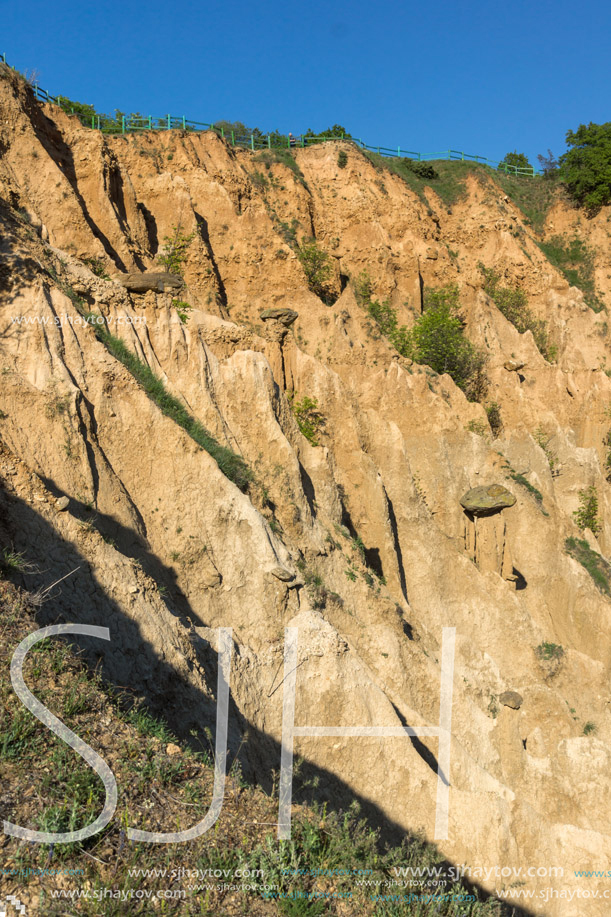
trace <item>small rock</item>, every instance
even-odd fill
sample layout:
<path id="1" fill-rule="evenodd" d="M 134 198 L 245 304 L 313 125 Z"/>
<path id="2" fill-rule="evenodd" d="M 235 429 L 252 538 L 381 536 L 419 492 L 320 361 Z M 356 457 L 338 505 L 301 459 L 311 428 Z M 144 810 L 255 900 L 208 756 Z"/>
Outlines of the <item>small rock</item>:
<path id="1" fill-rule="evenodd" d="M 513 372 L 518 371 L 525 367 L 525 362 L 513 359 L 507 360 L 504 364 L 504 368 L 509 372 Z"/>
<path id="2" fill-rule="evenodd" d="M 285 568 L 280 566 L 276 566 L 270 570 L 271 574 L 278 579 L 284 582 L 290 582 L 295 579 L 295 575 L 289 571 Z"/>
<path id="3" fill-rule="evenodd" d="M 140 590 L 139 587 L 134 585 L 135 586 L 131 586 L 128 591 L 129 591 L 130 594 L 135 594 L 139 593 Z"/>
<path id="4" fill-rule="evenodd" d="M 166 746 L 166 754 L 169 756 L 173 756 L 180 755 L 181 751 L 180 747 L 175 744 L 171 743 Z"/>
<path id="5" fill-rule="evenodd" d="M 499 696 L 499 700 L 503 705 L 511 708 L 517 710 L 521 707 L 523 700 L 522 696 L 518 692 L 512 691 L 506 691 Z"/>
<path id="6" fill-rule="evenodd" d="M 479 486 L 468 491 L 460 500 L 460 502 L 464 509 L 476 516 L 486 516 L 506 508 L 513 506 L 516 502 L 516 497 L 506 488 L 499 484 L 494 484 L 487 486 Z"/>
<path id="7" fill-rule="evenodd" d="M 286 327 L 290 326 L 298 317 L 298 313 L 295 310 L 278 308 L 276 309 L 269 309 L 260 313 L 260 316 L 263 321 L 274 320 L 278 321 Z"/>
<path id="8" fill-rule="evenodd" d="M 426 257 L 429 260 L 438 260 L 438 251 L 431 247 L 427 248 Z"/>
<path id="9" fill-rule="evenodd" d="M 70 501 L 68 497 L 64 496 L 56 500 L 56 507 L 58 511 L 63 511 L 67 510 Z"/>

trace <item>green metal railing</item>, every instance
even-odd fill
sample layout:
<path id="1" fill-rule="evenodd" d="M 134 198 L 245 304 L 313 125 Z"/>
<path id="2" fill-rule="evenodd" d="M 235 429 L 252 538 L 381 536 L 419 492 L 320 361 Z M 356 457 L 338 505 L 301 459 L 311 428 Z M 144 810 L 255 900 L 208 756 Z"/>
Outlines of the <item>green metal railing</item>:
<path id="1" fill-rule="evenodd" d="M 85 115 L 72 109 L 68 112 L 78 117 L 84 126 L 110 134 L 123 134 L 143 131 L 176 130 L 191 132 L 212 131 L 232 145 L 253 150 L 304 147 L 315 144 L 344 138 L 335 137 L 304 135 L 292 138 L 283 138 L 281 143 L 276 142 L 278 136 L 254 134 L 240 135 L 233 130 L 226 130 L 223 126 L 217 127 L 214 123 L 198 122 L 182 116 L 165 115 L 160 117 L 147 116 L 141 117 L 122 115 L 119 119 L 97 114 Z M 446 160 L 476 162 L 507 174 L 533 177 L 540 173 L 534 167 L 520 168 L 482 156 L 449 149 L 440 152 L 424 153 L 407 150 L 399 146 L 390 148 L 370 145 L 359 139 L 347 137 L 361 148 L 386 157 L 410 158 L 420 161 Z M 53 96 L 35 82 L 30 84 L 36 98 L 41 102 L 60 105 L 65 112 L 69 110 L 69 100 Z M 0 57 L 2 63 L 7 66 L 4 52 Z"/>

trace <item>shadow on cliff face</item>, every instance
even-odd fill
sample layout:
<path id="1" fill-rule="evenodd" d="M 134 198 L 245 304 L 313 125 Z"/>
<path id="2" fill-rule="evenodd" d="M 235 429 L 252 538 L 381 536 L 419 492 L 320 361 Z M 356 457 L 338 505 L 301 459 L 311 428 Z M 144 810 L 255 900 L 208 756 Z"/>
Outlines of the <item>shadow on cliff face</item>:
<path id="1" fill-rule="evenodd" d="M 0 536 L 10 542 L 13 550 L 23 552 L 25 560 L 36 566 L 36 572 L 22 574 L 24 588 L 31 592 L 67 577 L 51 591 L 36 615 L 39 627 L 62 623 L 80 623 L 109 627 L 111 638 L 109 643 L 72 635 L 69 642 L 80 648 L 91 667 L 98 666 L 107 684 L 131 695 L 135 701 L 141 701 L 178 736 L 197 750 L 206 744 L 205 731 L 216 731 L 216 707 L 215 700 L 166 661 L 162 647 L 155 647 L 144 640 L 138 626 L 102 588 L 86 558 L 25 501 L 6 490 L 0 481 Z M 369 825 L 380 830 L 380 844 L 399 844 L 409 838 L 404 830 L 375 805 L 354 793 L 340 778 L 310 761 L 304 761 L 293 781 L 293 803 L 326 803 L 329 810 L 346 811 L 356 798 Z M 281 747 L 276 740 L 247 721 L 231 700 L 229 713 L 228 770 L 237 758 L 246 779 L 271 793 L 279 769 Z M 206 686 L 217 686 L 217 656 L 211 646 L 198 636 L 192 645 L 197 648 L 197 660 L 204 672 Z M 162 583 L 173 575 L 154 554 L 148 557 Z M 533 912 L 501 903 L 501 913 L 507 917 L 529 917 Z M 464 885 L 484 898 L 491 897 L 479 886 L 464 879 Z M 137 539 L 134 533 L 122 532 L 124 538 L 130 536 L 132 545 Z M 71 506 L 72 510 L 85 511 L 83 507 Z M 454 864 L 444 861 L 448 869 Z"/>
<path id="2" fill-rule="evenodd" d="M 16 297 L 22 288 L 40 274 L 41 269 L 40 265 L 33 257 L 15 253 L 15 237 L 19 227 L 19 220 L 11 208 L 19 208 L 19 199 L 15 194 L 10 201 L 0 200 L 0 296 L 5 303 L 11 303 Z M 27 225 L 27 219 L 21 211 L 22 222 Z M 26 226 L 28 232 L 33 231 Z"/>

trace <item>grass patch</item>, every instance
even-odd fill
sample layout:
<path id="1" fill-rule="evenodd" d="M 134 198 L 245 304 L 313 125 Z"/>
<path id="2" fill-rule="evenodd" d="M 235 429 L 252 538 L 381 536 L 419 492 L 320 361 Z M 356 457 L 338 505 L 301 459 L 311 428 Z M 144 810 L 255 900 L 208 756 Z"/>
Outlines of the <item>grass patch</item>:
<path id="1" fill-rule="evenodd" d="M 510 476 L 514 481 L 524 487 L 535 499 L 541 506 L 543 502 L 543 494 L 535 487 L 520 473 L 511 471 Z"/>
<path id="2" fill-rule="evenodd" d="M 184 429 L 193 440 L 214 458 L 223 474 L 242 490 L 246 490 L 254 475 L 242 457 L 238 456 L 228 448 L 218 443 L 200 422 L 193 417 L 179 400 L 167 392 L 161 379 L 144 363 L 129 350 L 121 340 L 108 333 L 105 328 L 95 325 L 96 335 L 105 345 L 111 354 L 117 358 L 129 371 L 150 398 L 164 414 Z"/>
<path id="3" fill-rule="evenodd" d="M 282 164 L 290 170 L 297 181 L 307 189 L 307 184 L 304 176 L 297 162 L 293 153 L 287 149 L 268 149 L 256 154 L 253 158 L 254 161 L 263 163 L 268 170 L 274 164 Z"/>
<path id="4" fill-rule="evenodd" d="M 565 197 L 562 186 L 540 176 L 535 176 L 531 178 L 514 176 L 495 171 L 489 174 L 495 184 L 501 188 L 521 210 L 525 217 L 525 222 L 531 226 L 535 233 L 542 234 L 547 215 L 552 206 Z"/>
<path id="5" fill-rule="evenodd" d="M 521 334 L 531 331 L 536 345 L 543 357 L 551 363 L 555 360 L 557 353 L 557 348 L 549 342 L 546 322 L 535 317 L 529 308 L 527 297 L 523 290 L 500 286 L 501 277 L 493 268 L 486 268 L 480 261 L 479 268 L 483 276 L 483 290 L 489 296 L 506 319 L 513 324 L 517 331 Z"/>
<path id="6" fill-rule="evenodd" d="M 532 485 L 522 473 L 516 472 L 514 468 L 504 459 L 504 468 L 511 479 L 524 488 L 535 500 L 543 515 L 547 516 L 549 515 L 543 506 L 543 495 L 536 487 Z"/>
<path id="7" fill-rule="evenodd" d="M 587 570 L 599 591 L 604 595 L 611 596 L 611 588 L 610 584 L 611 574 L 611 565 L 599 554 L 591 548 L 586 540 L 573 537 L 568 537 L 565 543 L 565 548 L 568 554 L 576 560 Z"/>
<path id="8" fill-rule="evenodd" d="M 256 914 L 260 917 L 283 917 L 321 913 L 335 917 L 348 913 L 372 917 L 396 917 L 407 912 L 401 903 L 373 900 L 373 895 L 384 895 L 396 877 L 396 867 L 436 868 L 449 879 L 440 897 L 420 902 L 419 917 L 454 917 L 463 911 L 473 917 L 510 917 L 511 909 L 497 899 L 481 900 L 475 891 L 455 882 L 446 859 L 433 845 L 412 834 L 396 847 L 383 846 L 378 832 L 362 818 L 356 801 L 346 810 L 328 811 L 326 804 L 308 803 L 294 807 L 291 839 L 277 840 L 278 796 L 244 784 L 236 769 L 228 779 L 221 814 L 213 829 L 189 843 L 187 864 L 184 845 L 133 843 L 126 838 L 127 826 L 152 831 L 181 831 L 199 823 L 209 810 L 214 773 L 210 759 L 174 739 L 181 751 L 169 756 L 165 745 L 172 736 L 163 723 L 138 708 L 126 714 L 123 708 L 124 695 L 103 683 L 65 642 L 53 637 L 34 647 L 25 661 L 24 676 L 33 693 L 104 758 L 117 778 L 119 796 L 116 814 L 104 831 L 80 844 L 27 845 L 18 838 L 5 837 L 4 862 L 19 871 L 19 897 L 32 912 L 58 917 L 67 913 L 66 898 L 51 896 L 58 890 L 88 889 L 103 893 L 80 900 L 86 917 L 140 917 L 154 913 L 148 898 L 165 889 L 184 890 L 184 897 L 162 898 L 162 915 Z M 20 704 L 10 685 L 10 657 L 20 641 L 38 626 L 28 610 L 27 594 L 0 579 L 0 617 L 4 625 L 0 654 L 0 747 L 2 755 L 4 816 L 16 824 L 41 830 L 66 831 L 91 823 L 102 808 L 105 790 L 94 771 Z M 168 881 L 168 871 L 186 866 L 189 870 L 228 870 L 225 884 L 213 880 L 205 891 L 190 891 L 207 880 L 193 876 Z M 300 776 L 297 763 L 294 781 L 300 796 L 314 794 L 317 779 Z M 75 687 L 87 703 L 70 711 L 69 697 Z M 230 891 L 238 868 L 249 890 Z M 103 888 L 125 891 L 124 901 L 107 900 Z M 355 871 L 369 881 L 367 887 L 355 884 Z M 144 902 L 136 897 L 136 891 L 147 893 Z M 43 884 L 36 873 L 46 868 Z"/>
<path id="9" fill-rule="evenodd" d="M 363 151 L 363 155 L 380 171 L 386 171 L 399 176 L 424 203 L 429 204 L 427 189 L 432 189 L 449 209 L 466 195 L 466 180 L 472 174 L 482 181 L 490 172 L 485 166 L 470 162 L 437 160 L 428 162 L 420 162 L 401 157 L 387 157 L 368 151 Z"/>
<path id="10" fill-rule="evenodd" d="M 561 272 L 570 285 L 579 288 L 584 294 L 584 299 L 587 305 L 596 313 L 606 310 L 603 301 L 597 296 L 594 277 L 594 253 L 587 243 L 576 236 L 570 239 L 557 235 L 545 242 L 540 242 L 539 246 L 551 264 Z"/>

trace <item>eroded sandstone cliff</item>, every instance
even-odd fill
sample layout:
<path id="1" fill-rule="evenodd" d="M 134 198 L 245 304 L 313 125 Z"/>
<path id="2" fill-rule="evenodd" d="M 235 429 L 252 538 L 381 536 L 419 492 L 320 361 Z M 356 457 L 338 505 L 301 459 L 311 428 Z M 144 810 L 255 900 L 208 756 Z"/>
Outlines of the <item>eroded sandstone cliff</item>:
<path id="1" fill-rule="evenodd" d="M 108 137 L 35 100 L 21 81 L 4 72 L 0 81 L 0 190 L 2 311 L 0 389 L 1 466 L 14 545 L 39 564 L 34 588 L 78 569 L 42 608 L 41 619 L 106 624 L 112 631 L 112 651 L 97 647 L 108 677 L 150 697 L 185 735 L 213 724 L 217 627 L 233 629 L 231 746 L 249 775 L 265 783 L 279 766 L 284 628 L 299 627 L 296 725 L 423 726 L 439 723 L 441 629 L 456 627 L 448 838 L 439 845 L 455 863 L 562 866 L 570 888 L 573 870 L 609 868 L 609 598 L 566 547 L 567 538 L 581 539 L 602 556 L 611 548 L 611 490 L 606 479 L 611 400 L 607 312 L 595 313 L 543 255 L 540 239 L 575 233 L 596 251 L 594 275 L 600 300 L 610 304 L 608 210 L 588 221 L 558 197 L 540 237 L 506 191 L 484 172 L 461 172 L 465 191 L 448 206 L 430 185 L 422 195 L 344 142 L 294 152 L 295 169 L 269 155 L 234 149 L 214 134 L 161 133 Z M 434 835 L 437 739 L 300 738 L 295 749 L 321 777 L 320 795 L 351 791 L 398 829 Z M 453 381 L 399 355 L 355 298 L 354 280 L 366 269 L 378 300 L 387 300 L 407 327 L 421 314 L 423 291 L 458 282 L 466 335 L 487 354 L 488 402 L 498 404 L 503 428 L 491 434 L 483 405 L 468 401 Z M 156 404 L 82 317 L 83 307 L 95 313 L 214 437 L 244 459 L 255 478 L 241 490 L 222 473 L 214 459 Z M 119 273 L 157 270 L 160 247 L 176 226 L 196 235 L 186 254 L 184 299 L 193 307 L 185 324 L 176 313 L 173 292 L 128 293 L 114 278 Z M 481 263 L 527 293 L 530 310 L 546 323 L 556 362 L 542 356 L 530 332 L 520 334 L 482 290 Z M 328 306 L 309 290 L 293 241 L 311 237 L 333 258 L 335 303 Z M 488 517 L 465 513 L 459 500 L 471 487 L 504 484 L 517 498 L 516 505 Z M 581 533 L 574 522 L 580 492 L 593 484 L 598 496 L 601 531 Z M 299 430 L 290 402 L 316 398 L 322 419 L 314 446 Z M 297 311 L 291 328 L 259 315 L 277 307 Z M 83 259 L 98 259 L 110 279 L 95 275 Z M 519 709 L 498 700 L 507 691 L 520 693 Z M 338 169 L 338 149 L 347 152 L 348 166 Z M 580 913 L 604 914 L 592 901 Z M 569 913 L 551 902 L 544 913 Z"/>

